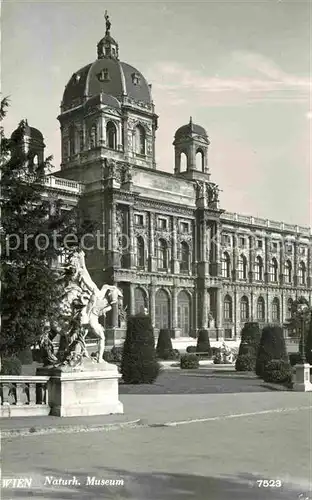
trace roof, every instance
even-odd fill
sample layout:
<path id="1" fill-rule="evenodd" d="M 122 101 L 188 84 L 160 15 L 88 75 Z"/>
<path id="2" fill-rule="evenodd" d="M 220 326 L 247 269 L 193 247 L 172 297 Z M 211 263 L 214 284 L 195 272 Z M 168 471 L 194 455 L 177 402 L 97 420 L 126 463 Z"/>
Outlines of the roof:
<path id="1" fill-rule="evenodd" d="M 27 120 L 25 120 L 24 127 L 24 133 L 23 135 L 31 138 L 40 142 L 43 142 L 44 139 L 42 133 L 37 129 L 28 125 Z M 19 126 L 11 135 L 11 139 L 14 140 L 19 140 L 21 137 L 21 129 Z"/>
<path id="2" fill-rule="evenodd" d="M 121 101 L 122 96 L 125 95 L 137 101 L 141 101 L 147 103 L 152 103 L 152 99 L 150 89 L 148 84 L 142 73 L 132 66 L 115 58 L 106 57 L 98 59 L 94 62 L 85 66 L 74 73 L 65 88 L 63 96 L 62 104 L 66 106 L 71 104 L 75 99 L 90 98 L 101 93 L 105 94 Z"/>
<path id="3" fill-rule="evenodd" d="M 187 135 L 197 134 L 202 136 L 207 137 L 207 133 L 205 129 L 201 126 L 191 122 L 187 124 L 182 126 L 177 130 L 175 134 L 175 138 L 178 138 Z"/>

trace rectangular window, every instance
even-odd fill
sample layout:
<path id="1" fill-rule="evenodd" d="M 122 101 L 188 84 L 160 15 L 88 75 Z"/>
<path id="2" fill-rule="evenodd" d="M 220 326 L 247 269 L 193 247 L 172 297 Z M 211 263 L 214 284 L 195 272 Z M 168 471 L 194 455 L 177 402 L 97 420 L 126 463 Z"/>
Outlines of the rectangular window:
<path id="1" fill-rule="evenodd" d="M 263 247 L 263 241 L 261 240 L 257 240 L 257 248 L 262 249 Z"/>
<path id="2" fill-rule="evenodd" d="M 186 222 L 181 222 L 181 232 L 184 233 L 188 233 L 189 231 L 189 224 Z"/>
<path id="3" fill-rule="evenodd" d="M 159 218 L 158 221 L 158 225 L 159 229 L 167 229 L 167 220 L 163 218 Z"/>
<path id="4" fill-rule="evenodd" d="M 278 248 L 278 243 L 277 242 L 273 242 L 272 244 L 272 248 L 273 250 L 277 250 Z"/>
<path id="5" fill-rule="evenodd" d="M 240 237 L 239 239 L 239 243 L 240 247 L 245 248 L 246 242 L 245 237 Z"/>
<path id="6" fill-rule="evenodd" d="M 135 214 L 134 217 L 134 221 L 135 225 L 142 226 L 144 225 L 144 219 L 143 215 L 139 214 Z"/>

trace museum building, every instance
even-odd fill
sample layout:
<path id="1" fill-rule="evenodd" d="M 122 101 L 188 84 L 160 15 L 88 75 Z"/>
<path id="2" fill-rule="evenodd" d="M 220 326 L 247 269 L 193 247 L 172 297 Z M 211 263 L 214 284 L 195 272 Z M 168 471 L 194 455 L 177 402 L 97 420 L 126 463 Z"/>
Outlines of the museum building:
<path id="1" fill-rule="evenodd" d="M 309 228 L 228 212 L 220 205 L 218 186 L 214 183 L 208 160 L 210 142 L 205 129 L 191 120 L 176 131 L 173 143 L 175 155 L 173 173 L 157 170 L 155 159 L 157 116 L 152 98 L 151 87 L 139 70 L 119 60 L 119 45 L 110 34 L 111 24 L 106 16 L 106 33 L 97 45 L 97 59 L 74 73 L 65 87 L 59 118 L 61 133 L 61 170 L 46 178 L 47 196 L 61 198 L 65 208 L 70 208 L 80 199 L 90 219 L 96 221 L 101 229 L 101 245 L 86 252 L 87 267 L 99 287 L 106 283 L 117 285 L 123 292 L 124 308 L 129 315 L 147 310 L 151 316 L 156 335 L 160 328 L 169 328 L 175 337 L 194 335 L 200 328 L 210 328 L 211 339 L 237 339 L 245 321 L 283 324 L 287 318 L 292 301 L 302 296 L 311 301 L 312 269 L 311 233 Z M 44 146 L 42 134 L 36 129 L 27 126 L 24 139 L 38 158 L 43 158 Z M 106 323 L 112 341 L 124 335 L 124 317 L 114 308 Z"/>

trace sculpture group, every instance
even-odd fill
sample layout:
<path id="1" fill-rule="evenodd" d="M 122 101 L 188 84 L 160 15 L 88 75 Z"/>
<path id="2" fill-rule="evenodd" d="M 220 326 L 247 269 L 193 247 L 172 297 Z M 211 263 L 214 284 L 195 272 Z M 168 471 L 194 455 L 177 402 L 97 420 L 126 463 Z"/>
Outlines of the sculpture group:
<path id="1" fill-rule="evenodd" d="M 89 357 L 86 347 L 85 340 L 88 333 L 92 332 L 99 340 L 97 356 L 93 361 L 104 363 L 103 357 L 105 346 L 105 330 L 98 320 L 102 316 L 106 316 L 107 312 L 111 310 L 114 303 L 118 307 L 122 294 L 117 287 L 104 284 L 100 290 L 90 276 L 85 264 L 85 256 L 83 250 L 74 252 L 71 256 L 63 274 L 58 281 L 60 289 L 60 298 L 57 305 L 58 313 L 58 318 L 47 318 L 44 330 L 40 340 L 40 346 L 44 353 L 44 364 L 62 366 L 66 365 L 73 366 L 79 366 L 83 363 L 83 359 Z M 53 339 L 60 334 L 60 343 L 57 356 L 54 351 Z"/>

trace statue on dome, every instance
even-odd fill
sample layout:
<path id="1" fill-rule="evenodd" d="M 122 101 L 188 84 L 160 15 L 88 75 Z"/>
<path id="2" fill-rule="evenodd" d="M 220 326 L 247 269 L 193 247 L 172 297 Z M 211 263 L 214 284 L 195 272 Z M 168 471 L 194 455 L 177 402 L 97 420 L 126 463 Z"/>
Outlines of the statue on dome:
<path id="1" fill-rule="evenodd" d="M 111 21 L 110 23 L 109 17 L 106 9 L 105 13 L 104 18 L 105 16 L 106 26 L 106 34 L 109 34 L 111 26 Z"/>

